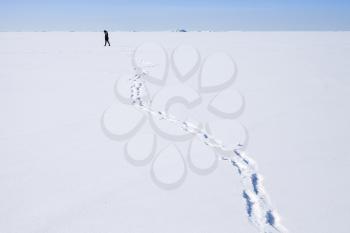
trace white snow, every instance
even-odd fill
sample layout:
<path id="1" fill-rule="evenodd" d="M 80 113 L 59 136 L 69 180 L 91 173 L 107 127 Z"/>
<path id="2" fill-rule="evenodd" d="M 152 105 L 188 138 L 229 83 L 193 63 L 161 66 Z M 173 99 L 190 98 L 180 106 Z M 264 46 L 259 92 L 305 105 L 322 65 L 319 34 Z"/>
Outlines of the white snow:
<path id="1" fill-rule="evenodd" d="M 245 97 L 245 110 L 240 119 L 249 132 L 248 154 L 255 159 L 264 178 L 264 183 L 273 205 L 281 216 L 281 221 L 291 232 L 344 233 L 348 232 L 350 184 L 349 134 L 350 130 L 350 32 L 189 32 L 185 33 L 165 32 L 110 32 L 111 47 L 103 47 L 103 33 L 61 32 L 1 32 L 0 39 L 0 232 L 7 233 L 79 233 L 128 232 L 133 233 L 156 232 L 206 232 L 225 233 L 233 232 L 246 233 L 255 232 L 254 228 L 247 220 L 239 177 L 236 170 L 224 161 L 218 161 L 217 169 L 208 175 L 202 176 L 189 171 L 183 184 L 175 190 L 164 190 L 155 185 L 150 174 L 151 165 L 138 166 L 125 159 L 124 142 L 111 141 L 103 132 L 100 123 L 102 113 L 112 105 L 119 109 L 116 119 L 125 127 L 139 117 L 132 115 L 123 118 L 122 113 L 130 107 L 116 102 L 114 91 L 115 80 L 130 73 L 133 49 L 145 42 L 155 42 L 162 45 L 169 55 L 179 45 L 196 47 L 203 58 L 217 52 L 229 53 L 237 63 L 238 74 L 234 85 Z M 162 162 L 155 165 L 159 172 L 170 179 L 179 176 L 177 168 L 186 169 L 181 159 L 168 158 L 174 150 L 170 147 Z M 216 98 L 220 110 L 225 109 L 224 98 Z M 184 69 L 190 69 L 177 53 L 177 58 Z M 144 132 L 147 137 L 146 144 L 139 147 L 149 147 L 149 132 Z M 225 69 L 221 68 L 217 74 L 225 78 Z M 231 104 L 237 102 L 228 100 L 228 110 L 235 109 Z M 197 153 L 204 153 L 205 148 L 196 148 Z M 199 155 L 192 155 L 192 161 L 198 161 Z M 173 111 L 181 113 L 182 109 L 175 106 Z M 199 160 L 200 167 L 206 167 L 206 163 Z M 216 74 L 209 70 L 205 75 Z M 212 161 L 212 157 L 206 157 L 207 161 Z M 130 151 L 137 149 L 133 146 Z"/>

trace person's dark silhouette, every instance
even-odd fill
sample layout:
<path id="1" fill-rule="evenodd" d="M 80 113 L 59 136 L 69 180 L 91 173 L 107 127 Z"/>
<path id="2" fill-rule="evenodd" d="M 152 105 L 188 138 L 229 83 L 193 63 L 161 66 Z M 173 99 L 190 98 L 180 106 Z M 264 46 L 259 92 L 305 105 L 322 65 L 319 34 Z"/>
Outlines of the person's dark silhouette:
<path id="1" fill-rule="evenodd" d="M 105 45 L 104 46 L 108 45 L 107 44 L 107 42 L 110 47 L 110 45 L 108 31 L 104 30 L 105 38 Z"/>

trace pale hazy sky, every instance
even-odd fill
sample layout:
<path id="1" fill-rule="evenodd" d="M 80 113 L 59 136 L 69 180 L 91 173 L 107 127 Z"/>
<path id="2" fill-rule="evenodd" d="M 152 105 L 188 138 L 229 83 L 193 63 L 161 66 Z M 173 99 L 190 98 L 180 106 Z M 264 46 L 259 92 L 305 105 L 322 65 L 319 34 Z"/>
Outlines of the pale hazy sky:
<path id="1" fill-rule="evenodd" d="M 136 0 L 102 0 L 98 1 L 84 0 L 0 0 L 0 31 L 14 31 L 21 30 L 25 31 L 50 30 L 100 31 L 105 28 L 112 30 L 170 30 L 180 28 L 191 30 L 350 30 L 350 0 L 238 0 L 179 0 L 175 1 L 155 0 L 146 1 Z"/>

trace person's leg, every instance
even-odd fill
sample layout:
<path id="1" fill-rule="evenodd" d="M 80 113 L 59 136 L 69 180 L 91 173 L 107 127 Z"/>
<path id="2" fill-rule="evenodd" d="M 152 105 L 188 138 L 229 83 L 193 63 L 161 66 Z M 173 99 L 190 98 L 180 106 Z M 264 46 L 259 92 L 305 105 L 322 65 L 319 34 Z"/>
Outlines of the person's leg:
<path id="1" fill-rule="evenodd" d="M 105 42 L 104 46 L 108 45 L 107 44 L 107 40 L 105 40 Z"/>
<path id="2" fill-rule="evenodd" d="M 108 39 L 108 44 L 110 47 L 110 43 Z"/>

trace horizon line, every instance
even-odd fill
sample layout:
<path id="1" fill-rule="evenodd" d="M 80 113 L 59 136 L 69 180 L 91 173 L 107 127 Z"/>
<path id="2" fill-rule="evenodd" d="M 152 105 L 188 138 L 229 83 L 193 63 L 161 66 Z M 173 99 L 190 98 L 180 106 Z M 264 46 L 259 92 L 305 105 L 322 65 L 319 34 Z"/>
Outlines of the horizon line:
<path id="1" fill-rule="evenodd" d="M 260 30 L 187 30 L 183 32 L 184 31 L 172 30 L 108 30 L 108 32 L 174 32 L 179 33 L 200 32 L 350 32 L 350 29 L 331 29 L 327 30 L 323 29 L 315 29 L 311 30 L 307 29 L 303 30 L 304 29 L 280 29 L 264 30 L 258 29 Z M 12 30 L 14 31 L 8 30 L 0 30 L 0 32 L 103 32 L 104 28 L 103 30 Z"/>

